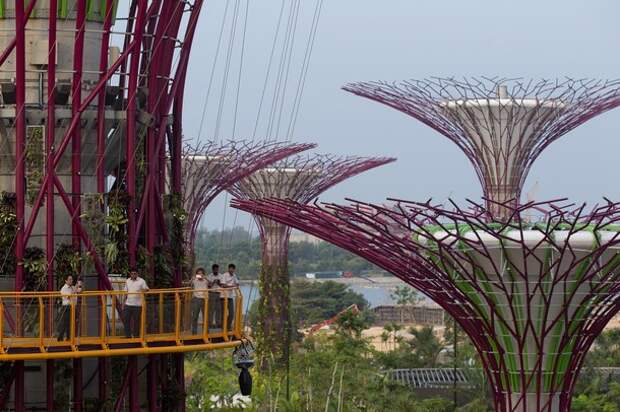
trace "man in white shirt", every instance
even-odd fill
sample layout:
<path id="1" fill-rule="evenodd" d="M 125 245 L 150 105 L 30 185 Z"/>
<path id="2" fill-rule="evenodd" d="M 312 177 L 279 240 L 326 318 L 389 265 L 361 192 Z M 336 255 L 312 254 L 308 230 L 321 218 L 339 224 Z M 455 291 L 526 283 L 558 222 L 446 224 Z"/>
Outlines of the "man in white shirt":
<path id="1" fill-rule="evenodd" d="M 233 328 L 234 312 L 234 294 L 225 289 L 236 288 L 239 284 L 238 279 L 235 273 L 236 267 L 232 262 L 228 266 L 228 272 L 224 273 L 220 279 L 220 287 L 223 288 L 220 295 L 221 303 L 223 309 L 227 299 L 228 317 L 228 329 L 229 331 Z"/>
<path id="2" fill-rule="evenodd" d="M 73 277 L 69 275 L 65 278 L 65 283 L 60 290 L 62 304 L 59 322 L 58 336 L 57 337 L 58 341 L 68 340 L 70 336 L 71 305 L 75 304 L 77 299 L 74 295 L 77 293 L 81 292 L 81 286 L 79 283 L 76 289 L 73 285 Z"/>
<path id="3" fill-rule="evenodd" d="M 143 293 L 149 290 L 149 289 L 144 279 L 138 276 L 138 272 L 134 270 L 130 271 L 130 276 L 126 281 L 125 290 L 127 293 L 127 297 L 125 301 L 125 307 L 124 311 L 125 317 L 124 322 L 125 334 L 127 338 L 140 337 L 140 328 L 144 298 Z"/>
<path id="4" fill-rule="evenodd" d="M 192 300 L 192 316 L 191 320 L 192 334 L 195 335 L 198 333 L 198 320 L 201 313 L 205 316 L 204 310 L 205 300 L 209 282 L 208 281 L 203 268 L 200 267 L 195 270 L 195 275 L 192 280 L 192 287 L 193 291 Z"/>

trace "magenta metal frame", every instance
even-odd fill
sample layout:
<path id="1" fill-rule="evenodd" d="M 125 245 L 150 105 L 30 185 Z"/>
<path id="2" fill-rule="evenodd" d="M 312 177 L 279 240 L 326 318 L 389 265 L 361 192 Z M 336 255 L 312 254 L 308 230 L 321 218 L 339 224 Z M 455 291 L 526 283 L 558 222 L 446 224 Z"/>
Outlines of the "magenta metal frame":
<path id="1" fill-rule="evenodd" d="M 82 82 L 87 13 L 87 1 L 78 1 L 75 12 L 75 40 L 73 46 L 74 59 L 71 92 L 71 119 L 62 139 L 55 145 L 56 62 L 47 65 L 47 95 L 44 101 L 47 106 L 46 173 L 27 220 L 25 213 L 25 180 L 26 98 L 26 26 L 38 0 L 31 0 L 26 7 L 22 1 L 15 2 L 15 38 L 0 55 L 0 66 L 14 52 L 16 68 L 15 79 L 16 96 L 15 100 L 16 160 L 15 178 L 16 212 L 19 228 L 16 235 L 15 250 L 17 261 L 21 262 L 39 214 L 45 202 L 48 287 L 53 287 L 54 230 L 55 200 L 60 199 L 71 217 L 73 244 L 92 255 L 101 289 L 112 289 L 105 266 L 87 233 L 80 217 L 82 192 L 81 185 L 81 116 L 84 111 L 95 109 L 97 113 L 97 189 L 101 194 L 105 188 L 104 158 L 106 142 L 105 113 L 106 89 L 113 79 L 119 79 L 126 115 L 126 175 L 118 177 L 124 180 L 131 199 L 128 228 L 130 260 L 135 265 L 137 248 L 142 242 L 150 253 L 167 239 L 162 204 L 166 172 L 173 176 L 171 192 L 181 194 L 181 153 L 179 149 L 182 140 L 181 107 L 190 52 L 203 0 L 132 0 L 124 34 L 124 45 L 116 61 L 108 61 L 108 49 L 111 41 L 113 16 L 116 0 L 101 1 L 104 10 L 99 81 L 86 93 Z M 148 114 L 150 120 L 145 137 L 147 168 L 144 177 L 142 194 L 137 192 L 137 176 L 134 156 L 140 142 L 137 138 L 138 111 Z M 24 362 L 16 362 L 14 370 L 14 410 L 24 411 L 26 403 L 24 391 Z M 58 0 L 49 0 L 48 56 L 56 56 Z M 71 166 L 73 174 L 70 190 L 64 187 L 55 170 L 67 149 L 73 154 Z M 131 357 L 129 371 L 130 410 L 139 411 L 137 364 Z M 82 382 L 81 361 L 74 361 L 74 410 L 82 409 Z M 106 399 L 108 367 L 102 358 L 99 362 L 99 390 L 101 399 Z M 47 377 L 47 410 L 53 410 L 53 361 L 49 361 Z M 23 265 L 18 263 L 15 277 L 15 290 L 22 290 L 24 277 Z M 179 384 L 183 385 L 183 355 L 175 355 Z M 137 96 L 140 88 L 148 89 L 147 107 L 139 107 Z M 149 391 L 149 410 L 158 410 L 157 392 Z M 172 159 L 168 168 L 166 157 L 166 139 Z M 157 368 L 157 357 L 153 357 L 154 366 L 148 369 L 151 375 Z M 151 382 L 158 382 L 155 376 L 150 376 Z M 180 277 L 174 280 L 178 286 Z"/>
<path id="2" fill-rule="evenodd" d="M 243 200 L 232 201 L 234 207 L 306 232 L 350 251 L 385 269 L 434 300 L 456 319 L 471 339 L 478 352 L 493 392 L 496 411 L 570 411 L 572 391 L 589 348 L 611 318 L 620 311 L 620 204 L 608 202 L 588 210 L 585 205 L 575 206 L 562 201 L 532 203 L 513 209 L 514 220 L 508 223 L 488 223 L 486 206 L 475 204 L 466 210 L 453 205 L 452 210 L 428 202 L 420 203 L 398 200 L 386 205 L 353 202 L 349 205 L 317 204 L 308 205 L 290 200 L 275 199 Z"/>
<path id="3" fill-rule="evenodd" d="M 394 158 L 378 157 L 374 158 L 354 157 L 315 154 L 306 156 L 302 155 L 291 156 L 269 167 L 261 169 L 235 183 L 229 190 L 238 199 L 257 199 L 270 198 L 291 199 L 303 204 L 308 202 L 335 185 L 358 174 L 394 161 Z M 290 334 L 283 340 L 283 333 L 290 331 L 289 320 L 289 299 L 288 248 L 290 228 L 271 219 L 255 215 L 255 220 L 258 225 L 262 244 L 262 265 L 259 281 L 260 302 L 261 308 L 258 319 L 260 334 L 258 341 L 262 367 L 266 367 L 267 359 L 273 359 L 278 367 L 288 364 L 288 341 Z"/>
<path id="4" fill-rule="evenodd" d="M 300 144 L 270 141 L 230 141 L 216 142 L 210 141 L 196 145 L 186 145 L 183 151 L 182 162 L 182 199 L 184 208 L 188 215 L 185 232 L 186 249 L 189 255 L 193 254 L 195 237 L 202 217 L 206 209 L 221 192 L 230 189 L 232 185 L 256 171 L 289 156 L 314 148 L 316 144 Z"/>
<path id="5" fill-rule="evenodd" d="M 420 121 L 454 142 L 467 156 L 474 168 L 481 183 L 485 199 L 495 200 L 495 204 L 487 202 L 487 209 L 497 216 L 501 214 L 503 219 L 509 219 L 508 210 L 496 210 L 497 205 L 511 200 L 512 207 L 518 204 L 524 182 L 533 163 L 545 148 L 562 136 L 588 120 L 620 105 L 620 81 L 583 79 L 532 80 L 501 78 L 442 78 L 435 77 L 425 80 L 412 80 L 395 83 L 379 82 L 367 82 L 353 83 L 344 86 L 344 90 L 394 108 Z"/>

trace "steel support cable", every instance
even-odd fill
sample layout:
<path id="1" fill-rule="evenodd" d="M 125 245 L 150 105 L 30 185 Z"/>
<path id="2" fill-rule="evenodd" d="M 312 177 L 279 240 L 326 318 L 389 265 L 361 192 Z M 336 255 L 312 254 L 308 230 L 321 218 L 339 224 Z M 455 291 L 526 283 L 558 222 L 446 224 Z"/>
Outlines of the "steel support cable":
<path id="1" fill-rule="evenodd" d="M 275 136 L 278 137 L 279 136 L 280 128 L 281 121 L 284 110 L 288 88 L 288 83 L 290 75 L 292 59 L 294 48 L 297 30 L 299 16 L 300 10 L 301 0 L 298 0 L 297 4 L 294 24 L 291 36 L 291 39 L 289 47 L 288 60 L 284 76 L 282 90 L 282 94 L 280 102 L 280 108 L 278 114 L 278 118 L 275 129 Z"/>
<path id="2" fill-rule="evenodd" d="M 235 139 L 236 132 L 238 109 L 240 94 L 242 79 L 243 66 L 245 49 L 246 37 L 248 21 L 249 7 L 249 0 L 247 0 L 244 18 L 242 37 L 241 51 L 237 87 L 237 91 L 235 101 L 232 134 L 232 138 Z M 232 243 L 233 232 L 232 230 L 229 238 L 227 250 L 230 252 Z M 235 215 L 233 223 L 233 228 L 235 228 L 239 210 L 235 210 Z M 225 195 L 224 208 L 228 209 L 228 191 Z M 221 228 L 224 229 L 224 221 Z"/>
<path id="3" fill-rule="evenodd" d="M 272 135 L 280 96 L 282 87 L 283 78 L 287 60 L 288 53 L 295 21 L 295 11 L 298 10 L 299 0 L 293 0 L 291 3 L 289 15 L 280 58 L 277 77 L 275 82 L 274 89 L 267 128 L 266 135 L 268 137 Z M 273 139 L 277 139 L 276 135 Z"/>
<path id="4" fill-rule="evenodd" d="M 242 79 L 243 67 L 245 50 L 247 29 L 248 22 L 249 8 L 249 0 L 247 0 L 243 26 L 242 39 L 241 52 L 239 68 L 237 90 L 235 101 L 234 115 L 233 122 L 232 137 L 234 140 L 236 133 L 238 110 L 240 95 Z"/>
<path id="5" fill-rule="evenodd" d="M 269 58 L 264 82 L 259 103 L 253 132 L 252 137 L 253 141 L 258 131 L 259 122 L 265 97 L 269 79 L 274 56 L 278 39 L 283 16 L 285 7 L 285 0 L 283 0 L 281 6 L 280 12 L 277 24 L 271 51 Z"/>
<path id="6" fill-rule="evenodd" d="M 306 52 L 299 82 L 297 91 L 287 132 L 287 140 L 292 139 L 298 117 L 308 72 L 309 67 L 313 51 L 324 1 L 325 0 L 317 0 L 317 4 L 310 35 L 306 49 Z"/>
<path id="7" fill-rule="evenodd" d="M 201 119 L 199 126 L 198 136 L 198 140 L 200 140 L 202 133 L 203 128 L 210 95 L 212 87 L 218 60 L 221 47 L 224 30 L 230 4 L 230 0 L 227 0 L 218 38 L 217 46 L 215 55 L 211 70 L 209 81 L 203 104 L 203 107 Z"/>
<path id="8" fill-rule="evenodd" d="M 269 117 L 267 125 L 266 136 L 269 137 L 272 135 L 273 124 L 280 94 L 280 90 L 282 79 L 282 72 L 286 59 L 286 53 L 288 50 L 288 44 L 290 40 L 290 35 L 293 19 L 296 0 L 291 2 L 284 37 L 283 43 L 278 66 L 276 78 L 274 86 L 274 90 L 271 101 L 271 106 L 269 112 Z M 277 139 L 276 135 L 273 139 Z"/>
<path id="9" fill-rule="evenodd" d="M 223 113 L 227 92 L 234 45 L 236 36 L 238 19 L 239 17 L 240 0 L 235 0 L 234 10 L 232 19 L 224 68 L 224 76 L 222 82 L 213 138 L 216 142 L 219 137 L 219 133 L 221 126 Z M 245 23 L 243 31 L 243 43 L 240 66 L 239 73 L 239 81 L 237 88 L 234 117 L 233 122 L 233 131 L 236 126 L 236 120 L 242 70 L 243 56 L 243 51 L 245 44 L 245 36 L 247 24 L 247 7 L 246 9 Z M 228 192 L 225 196 L 224 213 L 222 217 L 220 237 L 220 246 L 218 252 L 219 259 L 224 249 L 224 231 L 227 215 Z"/>
<path id="10" fill-rule="evenodd" d="M 232 59 L 234 42 L 235 42 L 239 12 L 240 0 L 235 0 L 235 7 L 231 24 L 230 32 L 228 41 L 228 45 L 225 64 L 224 67 L 224 75 L 222 81 L 217 114 L 213 138 L 217 141 L 218 140 L 222 121 L 223 111 L 225 104 L 228 87 L 228 83 Z"/>

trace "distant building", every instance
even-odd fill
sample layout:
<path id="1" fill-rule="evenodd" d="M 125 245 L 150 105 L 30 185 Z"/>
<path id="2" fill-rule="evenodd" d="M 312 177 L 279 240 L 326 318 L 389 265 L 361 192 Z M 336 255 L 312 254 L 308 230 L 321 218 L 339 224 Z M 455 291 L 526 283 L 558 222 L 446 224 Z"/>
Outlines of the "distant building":
<path id="1" fill-rule="evenodd" d="M 322 240 L 316 237 L 303 232 L 298 231 L 293 231 L 290 235 L 290 239 L 288 240 L 292 243 L 298 243 L 305 242 L 310 243 L 314 245 L 316 245 L 322 242 Z"/>
<path id="2" fill-rule="evenodd" d="M 375 316 L 375 324 L 381 326 L 392 323 L 401 323 L 435 327 L 444 326 L 445 320 L 445 313 L 443 309 L 437 306 L 417 306 L 405 305 L 403 306 L 391 305 L 378 306 L 373 309 Z"/>

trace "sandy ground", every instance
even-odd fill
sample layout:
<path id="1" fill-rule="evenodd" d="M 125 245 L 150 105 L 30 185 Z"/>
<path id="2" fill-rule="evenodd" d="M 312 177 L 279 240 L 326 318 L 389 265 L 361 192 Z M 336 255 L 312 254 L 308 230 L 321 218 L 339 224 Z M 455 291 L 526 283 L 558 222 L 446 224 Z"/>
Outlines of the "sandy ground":
<path id="1" fill-rule="evenodd" d="M 413 337 L 408 331 L 412 326 L 414 327 L 421 328 L 422 326 L 405 325 L 403 329 L 388 337 L 387 341 L 381 336 L 385 330 L 382 326 L 374 326 L 363 331 L 362 335 L 369 340 L 369 341 L 377 351 L 387 352 L 397 347 L 396 337 L 401 337 L 404 339 L 409 339 Z M 620 328 L 620 314 L 611 320 L 605 328 L 605 330 Z M 442 340 L 445 329 L 444 327 L 434 327 L 433 329 L 435 334 L 438 339 Z M 317 333 L 332 333 L 328 328 L 323 328 Z"/>

